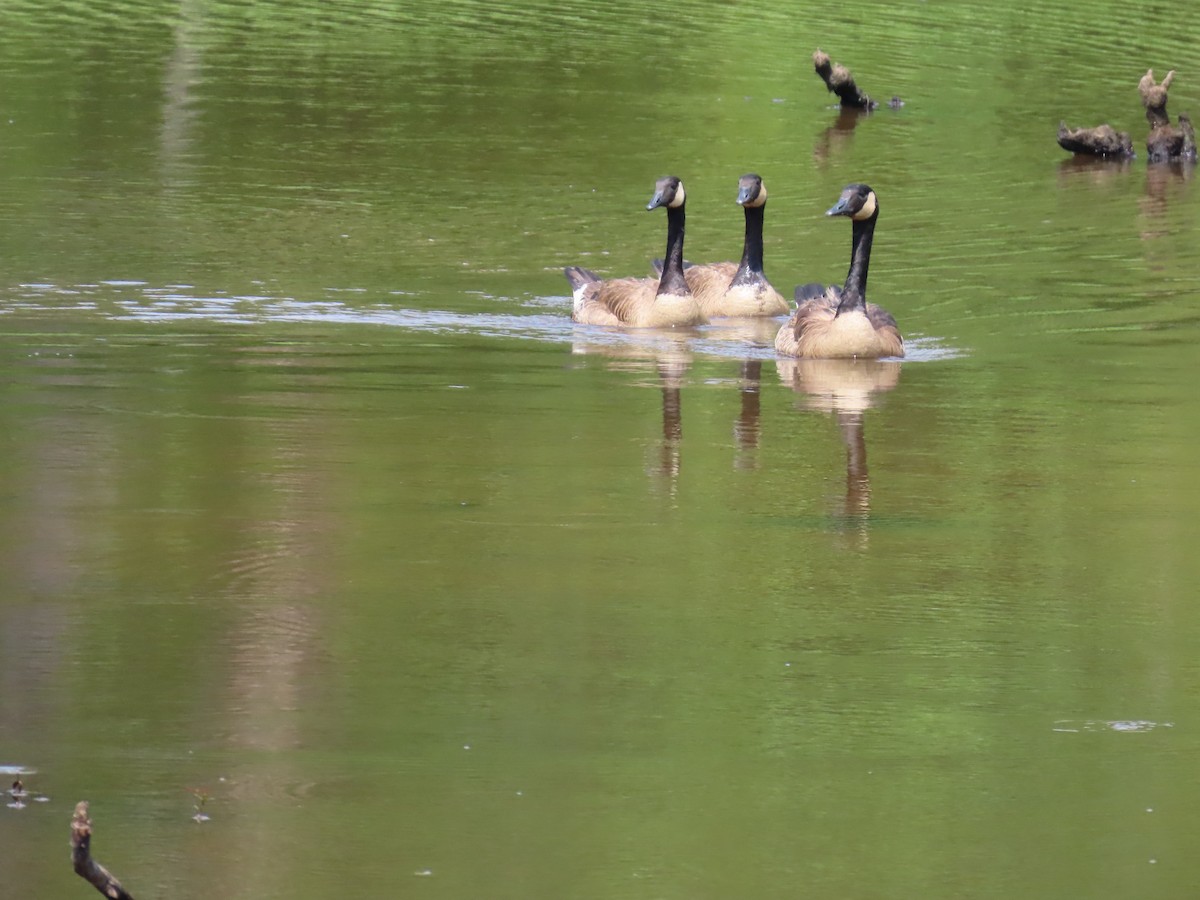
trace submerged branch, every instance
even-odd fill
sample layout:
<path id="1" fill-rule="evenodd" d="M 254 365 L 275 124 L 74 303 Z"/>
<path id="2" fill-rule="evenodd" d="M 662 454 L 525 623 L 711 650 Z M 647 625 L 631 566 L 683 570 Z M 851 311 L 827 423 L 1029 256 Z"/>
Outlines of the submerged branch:
<path id="1" fill-rule="evenodd" d="M 1169 126 L 1170 121 L 1167 111 L 1168 94 L 1169 88 L 1175 76 L 1175 70 L 1169 71 L 1160 84 L 1155 82 L 1152 68 L 1139 80 L 1138 88 L 1141 99 L 1146 111 L 1146 118 L 1152 129 L 1164 126 Z"/>
<path id="2" fill-rule="evenodd" d="M 1139 80 L 1138 89 L 1150 129 L 1146 142 L 1150 162 L 1177 161 L 1196 161 L 1197 150 L 1193 126 L 1186 115 L 1179 115 L 1178 126 L 1171 125 L 1167 110 L 1168 92 L 1176 74 L 1174 70 L 1169 71 L 1160 83 L 1156 81 L 1151 68 Z M 1117 158 L 1132 157 L 1134 152 L 1128 132 L 1118 132 L 1106 123 L 1092 128 L 1070 129 L 1065 123 L 1060 123 L 1057 136 L 1058 144 L 1071 153 Z"/>
<path id="3" fill-rule="evenodd" d="M 1172 126 L 1167 110 L 1169 88 L 1175 76 L 1174 70 L 1169 71 L 1160 83 L 1156 82 L 1151 68 L 1139 81 L 1138 88 L 1150 128 L 1146 141 L 1149 160 L 1155 162 L 1173 160 L 1196 161 L 1196 148 L 1194 130 L 1188 117 L 1183 115 L 1178 116 L 1178 127 Z"/>
<path id="4" fill-rule="evenodd" d="M 823 79 L 829 91 L 837 95 L 843 108 L 873 109 L 878 104 L 858 87 L 850 71 L 840 64 L 832 62 L 827 54 L 819 49 L 813 53 L 813 62 L 816 73 Z"/>
<path id="5" fill-rule="evenodd" d="M 1128 158 L 1135 155 L 1129 133 L 1117 131 L 1106 123 L 1092 128 L 1070 128 L 1062 121 L 1058 128 L 1057 141 L 1063 149 L 1071 153 L 1120 158 Z"/>
<path id="6" fill-rule="evenodd" d="M 90 856 L 91 821 L 88 815 L 88 801 L 81 801 L 76 805 L 71 825 L 71 842 L 73 867 L 75 872 L 91 884 L 102 894 L 111 900 L 134 900 L 117 879 L 106 869 Z"/>

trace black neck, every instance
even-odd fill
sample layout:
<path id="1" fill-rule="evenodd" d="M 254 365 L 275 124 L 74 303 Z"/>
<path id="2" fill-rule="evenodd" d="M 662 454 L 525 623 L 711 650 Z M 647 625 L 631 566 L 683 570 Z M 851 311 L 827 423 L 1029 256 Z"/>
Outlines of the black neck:
<path id="1" fill-rule="evenodd" d="M 746 224 L 744 248 L 740 265 L 732 281 L 733 285 L 761 280 L 763 276 L 763 228 L 765 208 L 765 203 L 757 207 L 744 206 Z"/>
<path id="2" fill-rule="evenodd" d="M 873 235 L 878 213 L 866 220 L 853 222 L 851 263 L 843 289 L 838 312 L 860 309 L 865 309 L 867 279 Z"/>
<path id="3" fill-rule="evenodd" d="M 838 420 L 842 433 L 842 437 L 847 449 L 846 498 L 845 515 L 851 519 L 868 516 L 870 512 L 871 489 L 867 461 L 867 453 L 863 425 L 863 412 L 838 412 Z"/>
<path id="4" fill-rule="evenodd" d="M 760 432 L 760 397 L 762 360 L 750 359 L 743 362 L 741 369 L 741 412 L 734 426 L 734 432 L 737 439 L 739 450 L 753 450 L 758 447 Z"/>
<path id="5" fill-rule="evenodd" d="M 668 225 L 667 242 L 663 269 L 657 292 L 661 294 L 688 294 L 689 290 L 684 277 L 683 254 L 685 215 L 684 205 L 677 207 L 666 207 Z"/>

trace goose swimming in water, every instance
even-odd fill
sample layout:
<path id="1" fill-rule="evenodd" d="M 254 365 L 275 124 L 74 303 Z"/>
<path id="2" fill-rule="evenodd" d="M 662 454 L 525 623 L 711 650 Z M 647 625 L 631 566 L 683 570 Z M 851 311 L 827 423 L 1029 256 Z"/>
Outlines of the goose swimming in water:
<path id="1" fill-rule="evenodd" d="M 872 241 L 879 210 L 878 200 L 874 191 L 866 184 L 856 183 L 847 186 L 834 206 L 827 211 L 827 216 L 848 216 L 852 221 L 852 251 L 849 272 L 842 288 L 817 284 L 802 285 L 796 289 L 797 310 L 776 335 L 775 348 L 782 355 L 806 358 L 871 358 L 904 356 L 903 340 L 894 318 L 885 310 L 866 301 L 866 286 Z"/>
<path id="2" fill-rule="evenodd" d="M 740 177 L 736 202 L 745 210 L 745 235 L 741 263 L 727 262 L 685 265 L 684 275 L 688 285 L 707 317 L 769 317 L 787 315 L 789 303 L 767 280 L 763 267 L 763 228 L 767 191 L 759 175 L 751 173 Z M 661 271 L 662 261 L 654 260 L 655 271 Z"/>
<path id="3" fill-rule="evenodd" d="M 645 327 L 656 328 L 704 324 L 707 320 L 685 280 L 683 268 L 683 251 L 686 192 L 678 177 L 669 176 L 659 180 L 647 210 L 666 207 L 668 228 L 664 270 L 659 280 L 633 277 L 603 280 L 590 270 L 575 266 L 565 268 L 564 273 L 573 291 L 573 321 L 587 324 L 626 327 Z"/>

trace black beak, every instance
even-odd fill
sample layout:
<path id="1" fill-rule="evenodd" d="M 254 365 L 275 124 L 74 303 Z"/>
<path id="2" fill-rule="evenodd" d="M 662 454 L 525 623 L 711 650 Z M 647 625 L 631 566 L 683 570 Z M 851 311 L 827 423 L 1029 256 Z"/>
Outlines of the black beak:
<path id="1" fill-rule="evenodd" d="M 826 216 L 850 215 L 849 203 L 850 199 L 848 195 L 842 195 L 835 205 L 826 211 Z"/>
<path id="2" fill-rule="evenodd" d="M 648 204 L 646 208 L 648 210 L 653 210 L 661 206 L 666 206 L 662 191 L 657 191 Z"/>
<path id="3" fill-rule="evenodd" d="M 740 186 L 736 202 L 740 205 L 744 205 L 753 199 L 756 193 L 751 186 L 742 187 Z"/>

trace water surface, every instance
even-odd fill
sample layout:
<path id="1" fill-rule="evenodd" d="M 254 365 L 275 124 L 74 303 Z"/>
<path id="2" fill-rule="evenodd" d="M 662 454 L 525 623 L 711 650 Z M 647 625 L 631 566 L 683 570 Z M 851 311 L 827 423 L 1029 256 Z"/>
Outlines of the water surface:
<path id="1" fill-rule="evenodd" d="M 0 259 L 0 770 L 48 800 L 0 810 L 0 864 L 16 895 L 85 894 L 63 851 L 73 803 L 91 800 L 98 855 L 137 896 L 828 897 L 1191 897 L 1195 797 L 1198 490 L 1197 201 L 1190 167 L 1072 162 L 1053 143 L 1057 123 L 1113 125 L 1145 137 L 1135 83 L 1147 67 L 1178 69 L 1170 110 L 1198 109 L 1197 28 L 1172 12 L 1099 5 L 850 4 L 819 18 L 787 6 L 451 2 L 421 12 L 389 3 L 122 2 L 9 4 L 0 38 Z M 656 177 L 676 173 L 688 183 L 688 257 L 723 260 L 741 250 L 735 180 L 750 170 L 769 185 L 765 266 L 778 286 L 844 277 L 849 229 L 821 215 L 847 181 L 868 181 L 881 197 L 870 297 L 897 315 L 912 349 L 905 362 L 804 364 L 776 359 L 766 333 L 717 328 L 631 335 L 572 325 L 563 265 L 637 275 L 662 251 L 663 217 L 643 211 Z M 903 95 L 905 108 L 839 117 L 809 61 L 818 45 L 846 64 L 874 96 Z"/>

